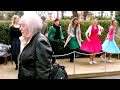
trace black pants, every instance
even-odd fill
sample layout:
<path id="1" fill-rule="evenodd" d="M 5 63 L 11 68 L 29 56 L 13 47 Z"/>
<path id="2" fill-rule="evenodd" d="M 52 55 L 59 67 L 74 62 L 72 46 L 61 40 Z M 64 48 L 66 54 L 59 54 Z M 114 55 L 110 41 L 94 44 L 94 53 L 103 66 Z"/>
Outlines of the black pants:
<path id="1" fill-rule="evenodd" d="M 11 46 L 11 50 L 12 60 L 15 61 L 15 64 L 18 65 L 18 57 L 20 50 L 20 42 L 19 38 L 13 38 Z"/>
<path id="2" fill-rule="evenodd" d="M 73 62 L 74 60 L 74 53 L 70 54 L 70 62 Z M 71 52 L 75 51 L 79 52 L 79 49 L 71 49 Z M 75 56 L 76 58 L 76 54 L 75 52 Z"/>
<path id="3" fill-rule="evenodd" d="M 50 42 L 54 55 L 57 55 L 58 53 L 58 42 L 50 41 Z M 52 64 L 54 64 L 56 60 L 56 57 L 52 57 Z"/>

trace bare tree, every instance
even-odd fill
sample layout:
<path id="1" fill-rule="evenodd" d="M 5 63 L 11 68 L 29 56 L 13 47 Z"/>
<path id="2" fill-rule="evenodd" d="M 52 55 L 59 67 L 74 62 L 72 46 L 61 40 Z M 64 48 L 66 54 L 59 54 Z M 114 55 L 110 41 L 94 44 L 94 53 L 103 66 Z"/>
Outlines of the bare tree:
<path id="1" fill-rule="evenodd" d="M 104 11 L 101 11 L 101 17 L 103 17 L 103 15 Z"/>
<path id="2" fill-rule="evenodd" d="M 72 11 L 73 17 L 78 17 L 78 15 L 77 11 Z"/>
<path id="3" fill-rule="evenodd" d="M 57 18 L 59 18 L 59 11 L 57 11 Z"/>
<path id="4" fill-rule="evenodd" d="M 20 17 L 25 13 L 22 11 L 14 11 L 12 12 L 16 15 L 19 15 Z"/>
<path id="5" fill-rule="evenodd" d="M 84 11 L 83 13 L 84 19 L 85 21 L 87 16 L 89 12 L 89 11 Z"/>
<path id="6" fill-rule="evenodd" d="M 7 11 L 5 12 L 6 18 L 6 20 L 11 20 L 11 19 L 13 15 L 17 15 L 21 17 L 24 13 L 23 11 Z"/>
<path id="7" fill-rule="evenodd" d="M 0 11 L 0 20 L 4 20 L 4 15 L 5 11 Z"/>
<path id="8" fill-rule="evenodd" d="M 62 15 L 61 19 L 64 19 L 64 11 L 61 11 L 61 17 Z"/>

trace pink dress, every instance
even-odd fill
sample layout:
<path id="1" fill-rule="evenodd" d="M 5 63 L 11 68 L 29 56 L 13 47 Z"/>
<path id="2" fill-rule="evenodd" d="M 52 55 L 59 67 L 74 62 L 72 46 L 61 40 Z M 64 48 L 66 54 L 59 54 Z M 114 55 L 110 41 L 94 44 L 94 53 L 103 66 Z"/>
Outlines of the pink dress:
<path id="1" fill-rule="evenodd" d="M 99 32 L 98 27 L 97 25 L 97 28 L 94 28 L 94 26 L 92 26 L 91 34 L 89 38 L 90 39 L 90 43 L 86 38 L 85 42 L 81 45 L 80 49 L 87 52 L 92 53 L 98 53 L 102 50 L 102 46 L 100 38 L 98 34 L 98 30 Z"/>

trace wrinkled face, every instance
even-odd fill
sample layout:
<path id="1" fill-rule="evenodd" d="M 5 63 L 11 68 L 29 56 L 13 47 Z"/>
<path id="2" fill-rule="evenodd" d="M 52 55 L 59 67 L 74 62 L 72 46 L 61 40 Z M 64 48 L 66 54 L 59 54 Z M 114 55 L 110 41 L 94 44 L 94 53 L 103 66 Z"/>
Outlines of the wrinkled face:
<path id="1" fill-rule="evenodd" d="M 21 25 L 20 29 L 23 37 L 27 37 L 29 34 L 29 32 L 27 24 L 25 22 L 21 22 L 20 25 Z"/>
<path id="2" fill-rule="evenodd" d="M 74 24 L 76 25 L 80 22 L 78 20 L 74 20 Z"/>
<path id="3" fill-rule="evenodd" d="M 97 25 L 98 23 L 97 19 L 94 19 L 93 22 L 94 25 Z"/>
<path id="4" fill-rule="evenodd" d="M 57 26 L 59 26 L 59 21 L 56 21 L 55 24 Z"/>

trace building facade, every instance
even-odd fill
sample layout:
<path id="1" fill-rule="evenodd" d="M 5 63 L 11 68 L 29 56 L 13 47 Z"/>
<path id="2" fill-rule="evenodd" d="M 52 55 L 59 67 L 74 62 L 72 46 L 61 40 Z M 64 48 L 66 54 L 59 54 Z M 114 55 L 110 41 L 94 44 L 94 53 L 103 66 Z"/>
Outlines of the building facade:
<path id="1" fill-rule="evenodd" d="M 55 19 L 57 16 L 59 19 L 63 16 L 62 15 L 61 11 L 24 11 L 25 15 L 27 13 L 28 14 L 32 13 L 36 13 L 41 16 L 43 15 L 46 16 L 46 19 L 51 20 Z M 92 16 L 102 16 L 105 17 L 103 16 L 107 17 L 111 17 L 113 20 L 115 17 L 115 11 L 89 11 L 89 15 L 88 13 L 87 19 L 88 19 Z M 72 15 L 72 11 L 64 11 L 64 16 L 68 16 L 71 17 Z M 79 18 L 81 19 L 85 18 L 83 16 L 83 12 L 85 11 L 78 11 Z"/>
<path id="2" fill-rule="evenodd" d="M 107 17 L 111 17 L 113 20 L 115 17 L 115 11 L 90 11 L 92 12 L 94 16 L 100 16 Z"/>

